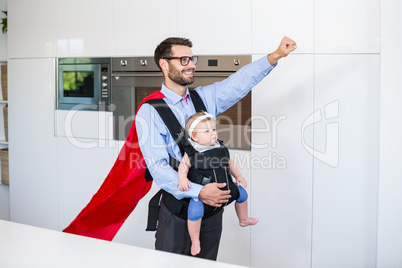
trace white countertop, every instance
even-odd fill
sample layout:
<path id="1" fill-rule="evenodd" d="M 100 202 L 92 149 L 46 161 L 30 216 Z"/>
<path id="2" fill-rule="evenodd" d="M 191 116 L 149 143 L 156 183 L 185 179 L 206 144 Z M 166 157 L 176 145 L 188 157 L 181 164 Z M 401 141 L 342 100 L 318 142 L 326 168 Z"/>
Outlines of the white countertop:
<path id="1" fill-rule="evenodd" d="M 99 268 L 106 267 L 110 268 L 113 267 L 156 267 L 163 268 L 167 267 L 204 268 L 234 268 L 239 266 L 211 261 L 192 257 L 179 255 L 122 244 L 84 237 L 36 227 L 0 220 L 0 267 L 8 268 L 19 267 L 17 268 L 34 267 L 42 268 L 69 267 L 94 267 Z"/>

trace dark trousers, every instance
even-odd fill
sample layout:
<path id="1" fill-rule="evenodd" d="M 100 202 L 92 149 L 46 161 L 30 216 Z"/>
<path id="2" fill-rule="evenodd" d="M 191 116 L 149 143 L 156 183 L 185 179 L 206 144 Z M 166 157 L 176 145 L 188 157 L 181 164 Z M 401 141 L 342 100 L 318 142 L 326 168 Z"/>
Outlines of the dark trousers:
<path id="1" fill-rule="evenodd" d="M 188 232 L 187 221 L 171 213 L 161 201 L 159 209 L 158 220 L 158 224 L 155 236 L 156 240 L 154 249 L 186 255 L 191 255 L 191 240 Z M 220 240 L 222 232 L 222 219 L 223 209 L 220 212 L 206 219 L 202 219 L 200 235 L 201 251 L 197 256 L 205 259 L 216 260 L 218 252 Z"/>

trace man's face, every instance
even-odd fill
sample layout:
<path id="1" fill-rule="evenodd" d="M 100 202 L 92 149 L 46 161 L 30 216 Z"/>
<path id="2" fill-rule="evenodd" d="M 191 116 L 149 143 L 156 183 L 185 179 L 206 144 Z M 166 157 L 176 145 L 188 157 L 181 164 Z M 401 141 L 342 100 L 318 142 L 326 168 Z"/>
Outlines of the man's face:
<path id="1" fill-rule="evenodd" d="M 196 66 L 191 60 L 187 66 L 182 66 L 179 59 L 172 59 L 168 60 L 169 70 L 167 74 L 170 80 L 179 85 L 184 86 L 191 85 L 194 81 L 194 73 Z M 192 58 L 193 54 L 190 47 L 178 45 L 174 45 L 172 48 L 172 57 L 179 57 L 188 56 Z"/>

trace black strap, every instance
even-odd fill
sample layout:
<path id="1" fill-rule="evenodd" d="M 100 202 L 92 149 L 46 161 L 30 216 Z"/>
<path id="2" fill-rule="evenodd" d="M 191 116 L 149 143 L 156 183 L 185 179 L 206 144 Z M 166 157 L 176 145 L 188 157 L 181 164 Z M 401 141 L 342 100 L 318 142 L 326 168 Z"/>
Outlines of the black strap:
<path id="1" fill-rule="evenodd" d="M 169 130 L 170 133 L 176 142 L 183 156 L 184 152 L 183 144 L 185 143 L 186 135 L 186 131 L 181 125 L 172 111 L 166 102 L 162 99 L 152 99 L 145 102 L 153 106 L 160 116 Z M 190 97 L 197 112 L 206 111 L 206 108 L 201 98 L 198 93 L 194 90 L 189 90 Z M 177 169 L 179 163 L 177 160 L 170 156 L 169 163 L 173 168 Z M 151 181 L 152 177 L 148 169 L 146 169 L 145 176 L 146 181 Z"/>
<path id="2" fill-rule="evenodd" d="M 182 153 L 184 152 L 182 145 L 180 141 L 185 133 L 185 131 L 168 105 L 163 99 L 152 99 L 145 102 L 153 106 L 158 113 L 165 124 L 168 128 L 170 133 L 175 140 L 179 147 Z M 205 111 L 207 110 L 201 98 L 198 93 L 194 90 L 188 90 L 192 101 L 195 108 L 196 112 Z"/>
<path id="3" fill-rule="evenodd" d="M 180 141 L 185 133 L 185 131 L 170 108 L 167 104 L 163 99 L 152 99 L 145 102 L 148 103 L 156 109 L 154 110 L 156 110 L 167 127 L 170 133 L 178 145 L 182 153 L 183 153 L 183 149 L 181 144 Z"/>
<path id="4" fill-rule="evenodd" d="M 194 90 L 189 90 L 190 96 L 196 111 L 197 112 L 205 111 L 206 112 L 207 110 L 204 103 L 198 93 Z"/>
<path id="5" fill-rule="evenodd" d="M 158 216 L 159 204 L 163 191 L 164 190 L 159 190 L 151 199 L 149 202 L 148 221 L 146 231 L 156 231 L 157 223 Z"/>

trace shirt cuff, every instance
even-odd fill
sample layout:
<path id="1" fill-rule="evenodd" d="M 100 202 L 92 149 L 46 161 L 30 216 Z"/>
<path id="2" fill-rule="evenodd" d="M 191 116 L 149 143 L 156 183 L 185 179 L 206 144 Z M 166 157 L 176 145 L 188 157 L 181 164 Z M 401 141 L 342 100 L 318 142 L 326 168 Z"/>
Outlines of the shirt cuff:
<path id="1" fill-rule="evenodd" d="M 191 191 L 188 192 L 191 198 L 195 200 L 193 201 L 198 201 L 199 199 L 199 194 L 201 190 L 203 187 L 203 185 L 198 184 L 190 182 L 191 188 L 192 188 Z"/>
<path id="2" fill-rule="evenodd" d="M 271 68 L 275 68 L 277 65 L 279 61 L 278 61 L 273 65 L 272 66 L 268 59 L 268 56 L 273 53 L 269 53 L 271 54 L 268 54 L 265 58 L 268 64 Z"/>

